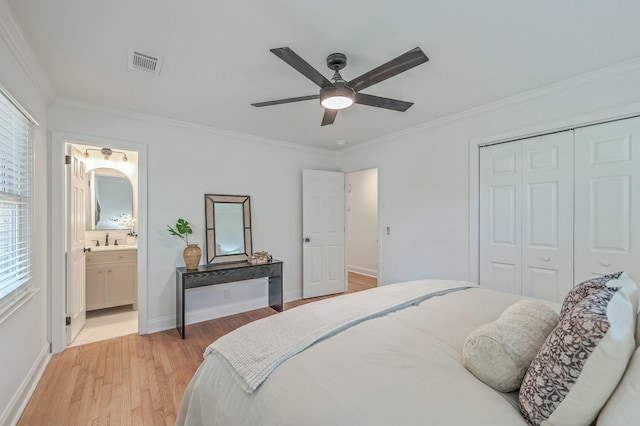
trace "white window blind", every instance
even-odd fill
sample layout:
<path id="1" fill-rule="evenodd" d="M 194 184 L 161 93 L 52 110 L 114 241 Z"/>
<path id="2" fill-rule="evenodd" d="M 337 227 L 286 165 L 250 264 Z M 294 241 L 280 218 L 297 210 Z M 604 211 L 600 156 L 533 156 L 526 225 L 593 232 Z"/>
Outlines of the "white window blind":
<path id="1" fill-rule="evenodd" d="M 32 276 L 33 198 L 33 124 L 10 99 L 0 89 L 0 313 L 9 307 L 14 301 L 18 300 L 29 291 Z"/>

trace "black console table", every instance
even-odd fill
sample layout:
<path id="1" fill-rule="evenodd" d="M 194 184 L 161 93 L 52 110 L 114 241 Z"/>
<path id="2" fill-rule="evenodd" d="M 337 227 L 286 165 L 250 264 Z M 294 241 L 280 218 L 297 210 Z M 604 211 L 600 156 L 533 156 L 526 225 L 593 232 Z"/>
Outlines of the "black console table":
<path id="1" fill-rule="evenodd" d="M 283 312 L 282 261 L 274 260 L 264 264 L 251 264 L 247 262 L 209 265 L 200 265 L 198 269 L 188 270 L 184 267 L 176 268 L 176 327 L 183 340 L 185 337 L 185 291 L 189 289 L 226 283 L 259 278 L 268 277 L 269 281 L 268 301 L 270 307 L 279 312 Z"/>

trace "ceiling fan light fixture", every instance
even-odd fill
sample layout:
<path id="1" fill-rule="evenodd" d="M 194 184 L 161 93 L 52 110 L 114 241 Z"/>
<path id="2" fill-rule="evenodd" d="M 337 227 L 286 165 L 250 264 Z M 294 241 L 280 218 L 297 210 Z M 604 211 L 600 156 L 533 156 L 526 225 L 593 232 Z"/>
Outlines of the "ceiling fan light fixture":
<path id="1" fill-rule="evenodd" d="M 347 108 L 353 105 L 353 101 L 350 97 L 342 96 L 333 96 L 322 100 L 321 105 L 325 108 L 338 110 Z"/>
<path id="2" fill-rule="evenodd" d="M 269 49 L 275 55 L 315 84 L 320 87 L 319 95 L 301 96 L 264 102 L 252 103 L 253 107 L 262 107 L 318 99 L 324 110 L 321 126 L 333 124 L 339 111 L 351 107 L 354 103 L 385 109 L 405 112 L 414 103 L 362 93 L 361 91 L 367 88 L 413 68 L 429 60 L 420 47 L 416 47 L 393 59 L 349 81 L 345 81 L 340 74 L 340 70 L 344 69 L 347 63 L 347 56 L 341 53 L 332 53 L 327 58 L 327 67 L 335 73 L 331 80 L 327 78 L 288 47 Z"/>
<path id="3" fill-rule="evenodd" d="M 320 102 L 323 107 L 328 109 L 339 110 L 347 108 L 353 105 L 355 96 L 354 91 L 346 86 L 343 85 L 335 87 L 321 89 L 320 96 Z"/>

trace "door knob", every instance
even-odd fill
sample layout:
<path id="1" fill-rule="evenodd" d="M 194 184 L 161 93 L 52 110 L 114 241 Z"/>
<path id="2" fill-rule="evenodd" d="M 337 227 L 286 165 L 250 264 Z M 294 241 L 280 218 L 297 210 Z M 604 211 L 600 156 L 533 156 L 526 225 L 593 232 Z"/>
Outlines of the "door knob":
<path id="1" fill-rule="evenodd" d="M 309 237 L 305 237 L 304 240 L 304 242 L 309 243 L 311 241 Z"/>
<path id="2" fill-rule="evenodd" d="M 603 260 L 600 262 L 602 266 L 608 267 L 611 266 L 611 262 L 607 260 Z"/>
<path id="3" fill-rule="evenodd" d="M 91 249 L 89 246 L 88 248 L 86 247 L 82 249 L 84 250 L 83 251 L 84 253 L 92 251 L 91 250 Z"/>
<path id="4" fill-rule="evenodd" d="M 549 256 L 543 256 L 542 259 L 545 262 L 549 262 L 550 260 Z"/>

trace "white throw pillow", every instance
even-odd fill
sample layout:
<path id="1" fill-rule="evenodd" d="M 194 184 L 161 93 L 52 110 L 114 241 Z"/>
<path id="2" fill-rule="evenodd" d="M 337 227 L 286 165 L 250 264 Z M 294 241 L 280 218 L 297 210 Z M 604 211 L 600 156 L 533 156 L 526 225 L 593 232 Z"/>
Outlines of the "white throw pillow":
<path id="1" fill-rule="evenodd" d="M 636 283 L 625 273 L 627 272 L 622 272 L 618 278 L 610 280 L 606 283 L 606 287 L 620 287 L 622 291 L 626 294 L 633 306 L 634 312 L 638 312 L 639 296 L 638 287 Z"/>
<path id="2" fill-rule="evenodd" d="M 475 376 L 491 387 L 502 392 L 510 392 L 518 389 L 529 365 L 550 333 L 558 323 L 558 315 L 550 308 L 538 302 L 529 300 L 523 300 L 508 307 L 496 321 L 480 326 L 470 333 L 465 342 L 463 349 L 463 365 Z"/>
<path id="3" fill-rule="evenodd" d="M 611 397 L 602 410 L 598 418 L 597 424 L 604 426 L 624 426 L 640 424 L 640 349 L 636 349 L 622 379 Z"/>
<path id="4" fill-rule="evenodd" d="M 636 348 L 640 347 L 640 314 L 639 312 L 636 318 L 636 327 L 635 336 L 636 344 Z"/>
<path id="5" fill-rule="evenodd" d="M 613 392 L 624 373 L 635 346 L 635 322 L 636 314 L 625 292 L 605 286 L 587 295 L 562 317 L 531 364 L 523 380 L 519 396 L 521 411 L 531 425 L 590 425 Z"/>

